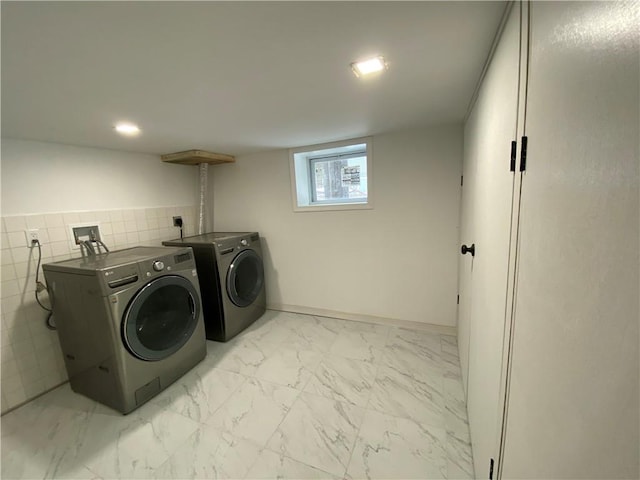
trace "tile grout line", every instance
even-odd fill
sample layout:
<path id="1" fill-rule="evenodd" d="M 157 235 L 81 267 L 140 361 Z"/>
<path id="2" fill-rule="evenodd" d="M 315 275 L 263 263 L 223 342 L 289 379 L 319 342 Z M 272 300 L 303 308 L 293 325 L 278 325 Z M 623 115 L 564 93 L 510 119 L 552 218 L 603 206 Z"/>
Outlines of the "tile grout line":
<path id="1" fill-rule="evenodd" d="M 299 389 L 293 389 L 298 390 L 298 394 L 286 413 L 283 417 L 274 431 L 265 443 L 261 450 L 262 451 L 267 450 L 273 452 L 282 457 L 284 457 L 322 472 L 326 472 L 325 471 L 294 458 L 287 455 L 283 452 L 279 452 L 271 449 L 268 445 L 276 434 L 297 403 L 301 401 L 300 397 L 305 393 L 316 396 L 320 398 L 327 399 L 327 398 L 319 395 L 315 395 L 309 392 L 305 392 L 304 390 L 315 374 L 323 360 L 329 353 L 330 348 L 327 352 L 323 353 L 318 363 L 315 367 L 306 383 Z M 253 377 L 260 381 L 264 381 L 275 384 L 275 382 L 270 382 L 266 380 L 262 380 L 257 377 Z M 288 338 L 288 336 L 280 343 L 284 344 Z M 257 457 L 251 467 L 252 468 L 257 461 Z M 292 330 L 291 335 L 295 334 L 296 332 Z M 296 313 L 296 317 L 300 316 Z M 294 388 L 288 386 L 287 388 Z"/>
<path id="2" fill-rule="evenodd" d="M 369 408 L 370 399 L 373 391 L 373 387 L 376 381 L 381 367 L 382 361 L 382 355 L 379 360 L 375 362 L 376 368 L 376 372 L 367 399 L 364 409 L 364 414 L 361 422 L 358 428 L 352 448 L 350 454 L 349 459 L 346 465 L 344 474 L 342 478 L 346 478 L 350 466 L 355 452 L 356 446 L 360 437 L 360 433 L 361 431 L 367 416 L 367 412 L 372 411 Z M 383 349 L 387 347 L 388 342 L 392 327 L 389 327 L 386 332 L 385 341 Z"/>
<path id="3" fill-rule="evenodd" d="M 266 441 L 263 446 L 261 450 L 267 450 L 275 452 L 279 455 L 286 456 L 281 452 L 277 452 L 267 447 L 267 446 L 276 434 L 282 424 L 289 415 L 293 409 L 294 405 L 300 401 L 300 397 L 303 392 L 298 389 L 298 393 L 295 399 L 288 408 L 288 410 L 272 433 Z M 268 382 L 271 383 L 273 382 Z M 290 388 L 292 387 L 287 387 Z M 291 459 L 294 460 L 296 459 Z M 295 460 L 298 461 L 300 460 Z M 304 462 L 299 462 L 302 463 Z"/>
<path id="4" fill-rule="evenodd" d="M 324 359 L 330 356 L 331 347 L 321 355 L 322 356 L 306 383 L 302 386 L 296 399 L 271 436 L 265 444 L 263 450 L 268 450 L 294 461 L 308 466 L 322 472 L 326 471 L 289 456 L 282 452 L 277 452 L 267 447 L 270 442 L 282 424 L 298 402 L 302 401 L 301 397 L 303 393 L 328 401 L 338 403 L 343 403 L 351 407 L 360 408 L 364 411 L 362 419 L 355 435 L 350 454 L 349 459 L 344 467 L 344 473 L 340 476 L 345 477 L 353 454 L 354 448 L 357 442 L 360 430 L 364 421 L 364 417 L 366 414 L 366 409 L 352 404 L 349 402 L 344 402 L 312 392 L 305 392 L 306 387 L 316 374 Z M 338 333 L 332 344 L 336 342 L 341 332 Z M 339 357 L 346 358 L 339 355 L 334 355 Z M 347 323 L 343 324 L 344 329 Z M 325 472 L 333 475 L 333 473 Z"/>

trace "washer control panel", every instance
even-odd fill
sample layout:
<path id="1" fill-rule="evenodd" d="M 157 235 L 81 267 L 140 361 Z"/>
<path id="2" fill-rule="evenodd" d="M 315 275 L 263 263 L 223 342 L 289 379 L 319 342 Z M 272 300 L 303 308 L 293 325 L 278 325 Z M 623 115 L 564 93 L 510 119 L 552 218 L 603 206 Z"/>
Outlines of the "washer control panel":
<path id="1" fill-rule="evenodd" d="M 171 274 L 175 270 L 195 268 L 195 261 L 190 247 L 180 249 L 166 255 L 158 256 L 144 261 L 138 262 L 143 276 L 148 279 L 161 275 Z"/>
<path id="2" fill-rule="evenodd" d="M 197 276 L 192 247 L 169 248 L 165 247 L 136 247 L 113 252 L 108 255 L 104 255 L 101 261 L 105 265 L 97 270 L 104 291 L 114 293 L 134 287 L 138 282 L 147 282 L 153 278 L 172 274 L 183 271 L 191 273 L 193 277 Z"/>
<path id="3" fill-rule="evenodd" d="M 164 270 L 165 266 L 164 262 L 159 260 L 153 262 L 152 267 L 155 271 L 159 272 L 163 270 Z"/>
<path id="4" fill-rule="evenodd" d="M 151 278 L 155 272 L 159 273 L 164 271 L 171 272 L 172 268 L 170 259 L 168 257 L 162 260 L 153 260 L 150 265 L 153 272 L 148 269 L 148 263 L 147 266 L 146 277 Z"/>

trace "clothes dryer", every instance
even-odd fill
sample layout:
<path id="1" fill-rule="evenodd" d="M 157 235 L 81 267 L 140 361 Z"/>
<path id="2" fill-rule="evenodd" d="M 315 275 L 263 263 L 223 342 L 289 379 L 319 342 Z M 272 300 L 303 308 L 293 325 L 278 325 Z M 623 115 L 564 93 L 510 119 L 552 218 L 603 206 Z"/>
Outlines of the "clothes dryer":
<path id="1" fill-rule="evenodd" d="M 85 258 L 75 259 L 42 265 L 47 281 L 58 333 L 71 386 L 73 390 L 124 413 L 130 412 L 157 394 L 201 361 L 206 355 L 206 343 L 197 273 L 193 251 L 189 248 L 136 247 Z"/>
<path id="2" fill-rule="evenodd" d="M 187 246 L 193 248 L 202 295 L 207 339 L 226 342 L 249 326 L 264 314 L 266 307 L 266 298 L 263 261 L 260 236 L 258 232 L 215 232 L 162 242 L 168 246 Z"/>

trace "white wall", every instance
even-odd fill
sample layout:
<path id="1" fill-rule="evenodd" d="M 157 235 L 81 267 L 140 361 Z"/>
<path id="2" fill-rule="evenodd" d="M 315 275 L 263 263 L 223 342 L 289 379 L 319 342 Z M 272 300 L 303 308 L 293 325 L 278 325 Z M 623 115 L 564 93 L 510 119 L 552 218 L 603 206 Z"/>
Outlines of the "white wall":
<path id="1" fill-rule="evenodd" d="M 1 202 L 2 215 L 7 215 L 85 210 L 93 210 L 176 205 L 194 205 L 198 203 L 198 169 L 192 166 L 174 165 L 162 162 L 158 156 L 40 142 L 9 139 L 2 139 L 1 152 L 2 183 Z"/>
<path id="2" fill-rule="evenodd" d="M 215 231 L 260 231 L 264 241 L 267 297 L 268 305 L 292 305 L 455 327 L 456 319 L 458 234 L 462 147 L 462 126 L 445 126 L 376 136 L 373 141 L 374 209 L 366 210 L 293 213 L 288 151 L 282 150 L 239 157 L 234 164 L 216 166 L 210 169 Z"/>

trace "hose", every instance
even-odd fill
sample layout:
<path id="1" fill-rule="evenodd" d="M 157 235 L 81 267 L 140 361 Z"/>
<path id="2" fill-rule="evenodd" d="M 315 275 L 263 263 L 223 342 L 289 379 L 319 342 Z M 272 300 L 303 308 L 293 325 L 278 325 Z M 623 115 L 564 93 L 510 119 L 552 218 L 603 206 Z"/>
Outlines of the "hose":
<path id="1" fill-rule="evenodd" d="M 42 256 L 41 245 L 39 240 L 35 240 L 31 243 L 33 243 L 37 246 L 38 250 L 38 258 L 36 270 L 36 274 L 35 283 L 36 283 L 35 298 L 39 306 L 48 313 L 47 317 L 45 320 L 45 325 L 48 329 L 52 330 L 56 330 L 55 322 L 53 318 L 53 310 L 45 306 L 40 300 L 38 294 L 42 291 L 46 289 L 48 293 L 48 287 L 39 280 L 39 273 L 41 264 Z"/>

